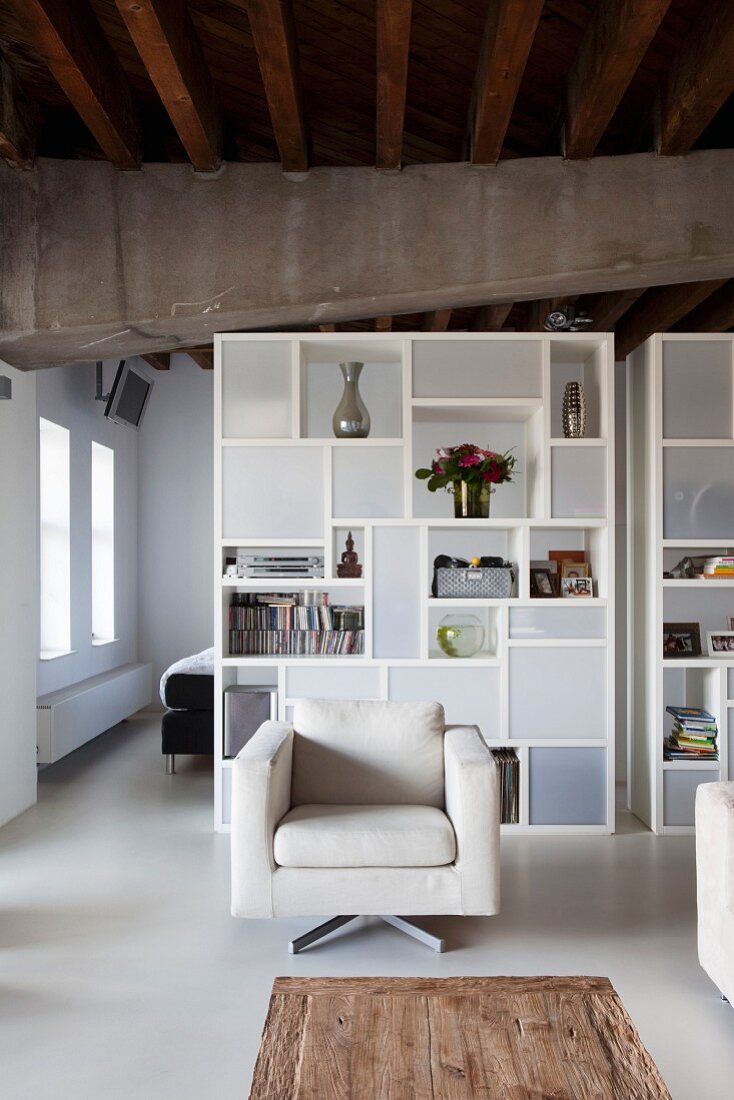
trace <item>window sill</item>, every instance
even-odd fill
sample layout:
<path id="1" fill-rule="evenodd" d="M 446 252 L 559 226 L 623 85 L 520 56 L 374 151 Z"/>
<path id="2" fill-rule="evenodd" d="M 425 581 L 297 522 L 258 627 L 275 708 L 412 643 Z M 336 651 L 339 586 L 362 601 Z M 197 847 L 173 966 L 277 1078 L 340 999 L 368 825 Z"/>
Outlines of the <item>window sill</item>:
<path id="1" fill-rule="evenodd" d="M 50 661 L 76 653 L 78 651 L 71 649 L 67 650 L 41 650 L 38 658 L 42 661 Z"/>
<path id="2" fill-rule="evenodd" d="M 120 641 L 120 639 L 116 637 L 111 638 L 92 638 L 92 646 L 95 648 L 104 646 L 115 643 Z"/>

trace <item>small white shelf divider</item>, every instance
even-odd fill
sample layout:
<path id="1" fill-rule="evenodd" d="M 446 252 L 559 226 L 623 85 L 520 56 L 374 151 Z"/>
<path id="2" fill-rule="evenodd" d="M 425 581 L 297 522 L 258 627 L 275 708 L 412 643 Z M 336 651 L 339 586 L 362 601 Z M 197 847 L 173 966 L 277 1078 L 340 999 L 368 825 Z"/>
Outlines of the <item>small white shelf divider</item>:
<path id="1" fill-rule="evenodd" d="M 694 832 L 695 793 L 699 783 L 734 778 L 734 712 L 728 698 L 734 679 L 734 659 L 708 656 L 707 630 L 728 630 L 728 616 L 734 616 L 734 581 L 664 578 L 683 557 L 734 553 L 734 338 L 731 334 L 673 334 L 654 335 L 628 358 L 628 651 L 631 747 L 629 755 L 630 809 L 656 833 L 677 835 Z M 718 719 L 719 760 L 663 761 L 663 742 L 673 723 L 665 711 L 668 705 L 704 706 Z M 663 623 L 699 623 L 702 655 L 675 659 L 663 655 Z"/>
<path id="2" fill-rule="evenodd" d="M 275 685 L 280 718 L 289 718 L 296 697 L 440 700 L 450 722 L 478 724 L 489 746 L 515 748 L 520 761 L 520 822 L 502 829 L 519 833 L 608 833 L 614 830 L 614 503 L 613 347 L 610 335 L 528 333 L 228 334 L 215 339 L 215 689 L 218 697 L 231 684 Z M 229 656 L 228 608 L 234 592 L 292 591 L 327 589 L 332 602 L 365 605 L 365 653 L 347 656 Z M 430 494 L 414 477 L 415 468 L 429 464 L 437 447 L 468 441 L 518 455 L 517 476 L 494 494 L 489 520 L 455 520 L 449 494 Z M 517 578 L 509 599 L 435 599 L 430 596 L 433 558 L 440 552 L 462 557 L 499 555 L 514 562 Z M 554 550 L 585 550 L 592 564 L 596 596 L 580 599 L 530 599 L 529 564 Z M 255 581 L 224 577 L 224 560 L 239 548 L 272 552 L 309 549 L 325 554 L 325 579 Z M 326 434 L 343 386 L 337 364 L 348 359 L 366 364 L 359 384 L 372 417 L 372 432 L 366 440 L 337 440 Z M 485 627 L 485 647 L 469 660 L 446 657 L 436 645 L 435 629 L 442 616 L 459 610 L 476 614 Z M 560 414 L 564 385 L 573 379 L 584 383 L 589 407 L 589 438 L 563 439 Z M 222 757 L 222 706 L 215 708 L 215 827 L 226 832 L 230 822 L 231 762 Z M 364 570 L 361 579 L 339 580 L 334 573 L 348 529 L 353 532 Z"/>

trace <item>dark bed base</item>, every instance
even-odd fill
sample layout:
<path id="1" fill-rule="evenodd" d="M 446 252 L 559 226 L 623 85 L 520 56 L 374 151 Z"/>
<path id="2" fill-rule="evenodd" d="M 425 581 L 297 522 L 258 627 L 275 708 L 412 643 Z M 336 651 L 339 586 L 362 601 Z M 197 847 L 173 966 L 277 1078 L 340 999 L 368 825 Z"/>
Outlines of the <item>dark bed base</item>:
<path id="1" fill-rule="evenodd" d="M 172 775 L 175 771 L 175 754 L 213 755 L 214 746 L 213 677 L 176 674 L 169 679 L 166 689 L 166 701 L 178 707 L 188 705 L 189 709 L 166 710 L 161 721 L 162 753 L 166 756 L 166 773 Z"/>

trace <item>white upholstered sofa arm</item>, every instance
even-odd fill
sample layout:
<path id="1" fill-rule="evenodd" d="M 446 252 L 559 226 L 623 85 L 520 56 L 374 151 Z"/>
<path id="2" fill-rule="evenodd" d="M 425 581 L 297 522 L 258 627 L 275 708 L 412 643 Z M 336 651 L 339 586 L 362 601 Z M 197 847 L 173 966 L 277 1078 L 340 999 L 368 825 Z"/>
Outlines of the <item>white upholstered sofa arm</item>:
<path id="1" fill-rule="evenodd" d="M 447 727 L 444 740 L 446 811 L 455 831 L 457 845 L 456 868 L 461 875 L 463 912 L 467 914 L 484 914 L 498 912 L 500 899 L 499 850 L 500 799 L 499 770 L 477 727 Z"/>
<path id="2" fill-rule="evenodd" d="M 266 721 L 232 762 L 232 827 L 231 832 L 232 914 L 241 917 L 267 917 L 273 915 L 271 877 L 275 867 L 273 855 L 273 839 L 276 826 L 290 808 L 292 771 L 293 727 L 286 723 Z"/>
<path id="3" fill-rule="evenodd" d="M 717 917 L 727 911 L 734 914 L 734 782 L 703 783 L 697 788 L 695 809 L 696 831 L 696 855 L 699 913 L 708 916 Z M 734 944 L 731 952 L 734 958 Z"/>
<path id="4" fill-rule="evenodd" d="M 698 947 L 699 961 L 719 989 L 730 1001 L 734 1002 L 734 782 L 701 783 L 696 792 L 695 814 L 696 830 L 696 857 L 698 920 Z"/>

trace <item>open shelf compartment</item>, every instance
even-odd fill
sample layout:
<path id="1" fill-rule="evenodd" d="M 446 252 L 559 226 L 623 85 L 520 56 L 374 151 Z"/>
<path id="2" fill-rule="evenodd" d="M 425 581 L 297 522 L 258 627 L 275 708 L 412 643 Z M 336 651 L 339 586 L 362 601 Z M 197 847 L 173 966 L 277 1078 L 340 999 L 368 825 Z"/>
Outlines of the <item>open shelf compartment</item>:
<path id="1" fill-rule="evenodd" d="M 453 447 L 467 442 L 498 453 L 512 452 L 518 460 L 511 481 L 496 486 L 490 501 L 490 516 L 495 519 L 521 518 L 543 514 L 544 496 L 543 429 L 544 424 L 542 406 L 532 407 L 529 416 L 504 418 L 501 409 L 476 403 L 469 406 L 458 405 L 424 406 L 413 407 L 411 474 L 417 469 L 430 467 L 439 448 Z M 431 493 L 426 486 L 426 482 L 412 477 L 412 513 L 417 518 L 439 519 L 453 514 L 453 497 L 444 489 Z"/>
<path id="2" fill-rule="evenodd" d="M 349 342 L 348 337 L 338 341 L 326 341 L 316 338 L 299 340 L 299 433 L 303 438 L 333 439 L 332 417 L 342 395 L 344 385 L 339 363 L 360 361 L 363 365 L 358 384 L 361 396 L 370 415 L 371 425 L 368 439 L 399 441 L 403 433 L 402 412 L 403 390 L 403 343 L 399 340 Z"/>
<path id="3" fill-rule="evenodd" d="M 552 441 L 564 439 L 562 411 L 565 387 L 570 382 L 579 382 L 582 386 L 586 401 L 586 430 L 584 439 L 571 440 L 572 445 L 581 447 L 587 442 L 606 438 L 608 417 L 607 398 L 604 383 L 607 367 L 605 360 L 607 353 L 606 346 L 589 336 L 573 342 L 550 338 L 550 432 Z"/>

